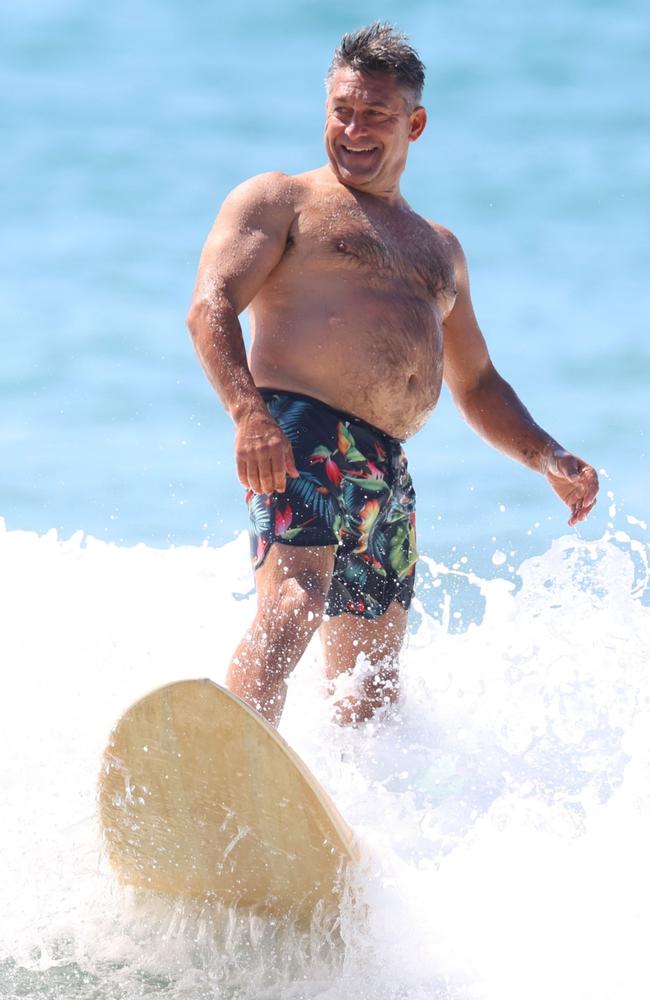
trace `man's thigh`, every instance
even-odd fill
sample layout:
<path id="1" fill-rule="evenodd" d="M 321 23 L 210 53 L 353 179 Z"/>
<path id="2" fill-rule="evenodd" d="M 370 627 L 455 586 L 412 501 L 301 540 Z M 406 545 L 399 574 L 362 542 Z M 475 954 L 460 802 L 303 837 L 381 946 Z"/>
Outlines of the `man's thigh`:
<path id="1" fill-rule="evenodd" d="M 294 545 L 285 545 L 276 542 L 272 544 L 263 564 L 255 573 L 255 580 L 259 609 L 275 605 L 280 597 L 284 597 L 290 602 L 292 591 L 297 595 L 301 592 L 327 594 L 333 571 L 336 547 L 327 545 L 302 547 Z"/>

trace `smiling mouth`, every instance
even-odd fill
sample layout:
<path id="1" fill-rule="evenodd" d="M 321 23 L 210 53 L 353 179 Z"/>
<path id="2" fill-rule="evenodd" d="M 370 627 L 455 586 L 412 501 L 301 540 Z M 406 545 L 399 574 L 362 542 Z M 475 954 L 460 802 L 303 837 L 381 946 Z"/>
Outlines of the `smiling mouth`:
<path id="1" fill-rule="evenodd" d="M 356 155 L 366 155 L 372 153 L 376 151 L 378 147 L 373 146 L 354 148 L 341 144 L 341 147 L 345 153 Z"/>

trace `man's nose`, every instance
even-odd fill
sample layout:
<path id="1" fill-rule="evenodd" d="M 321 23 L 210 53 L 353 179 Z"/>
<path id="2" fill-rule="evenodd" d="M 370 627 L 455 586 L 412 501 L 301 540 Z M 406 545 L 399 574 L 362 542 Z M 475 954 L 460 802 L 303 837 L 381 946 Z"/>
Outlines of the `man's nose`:
<path id="1" fill-rule="evenodd" d="M 367 131 L 367 127 L 361 115 L 353 114 L 346 126 L 345 133 L 350 137 L 358 136 L 363 134 Z"/>

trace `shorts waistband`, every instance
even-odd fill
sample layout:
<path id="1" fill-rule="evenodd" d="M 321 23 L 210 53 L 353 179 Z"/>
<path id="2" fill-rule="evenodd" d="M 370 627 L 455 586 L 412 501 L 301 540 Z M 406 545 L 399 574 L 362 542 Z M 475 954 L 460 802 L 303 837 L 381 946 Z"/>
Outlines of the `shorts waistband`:
<path id="1" fill-rule="evenodd" d="M 380 428 L 351 413 L 336 409 L 319 398 L 290 390 L 267 387 L 258 387 L 259 392 L 265 402 L 275 395 L 288 397 L 314 404 L 328 411 L 339 420 L 353 424 L 364 429 L 368 432 L 376 435 L 385 441 L 391 452 L 401 451 L 402 443 L 399 439 L 392 436 Z"/>

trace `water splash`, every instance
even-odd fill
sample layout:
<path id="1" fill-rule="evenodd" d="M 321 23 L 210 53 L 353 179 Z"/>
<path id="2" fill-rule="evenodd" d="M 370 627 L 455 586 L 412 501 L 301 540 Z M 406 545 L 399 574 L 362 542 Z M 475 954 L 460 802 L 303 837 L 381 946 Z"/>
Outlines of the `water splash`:
<path id="1" fill-rule="evenodd" d="M 3 865 L 0 871 L 0 893 L 13 904 L 0 919 L 0 992 L 3 996 L 223 998 L 486 998 L 645 998 L 650 988 L 642 933 L 650 918 L 650 867 L 646 859 L 650 820 L 649 552 L 642 523 L 628 516 L 595 542 L 566 536 L 510 573 L 483 580 L 459 562 L 448 568 L 427 557 L 403 666 L 404 697 L 397 712 L 352 732 L 333 726 L 315 643 L 291 680 L 282 732 L 326 787 L 363 842 L 364 862 L 351 885 L 337 934 L 298 934 L 295 928 L 129 892 L 116 886 L 100 855 L 94 801 L 97 766 L 109 728 L 126 705 L 154 686 L 183 677 L 209 676 L 222 681 L 230 652 L 253 613 L 245 538 L 220 548 L 122 548 L 87 538 L 0 531 L 3 663 L 7 664 L 2 712 Z"/>

